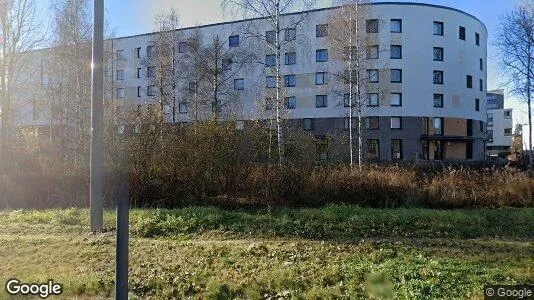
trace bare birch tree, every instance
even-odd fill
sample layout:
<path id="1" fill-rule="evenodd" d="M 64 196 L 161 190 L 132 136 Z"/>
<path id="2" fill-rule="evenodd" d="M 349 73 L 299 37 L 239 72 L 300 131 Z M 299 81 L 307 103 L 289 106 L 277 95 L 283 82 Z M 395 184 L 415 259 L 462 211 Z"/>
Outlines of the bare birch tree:
<path id="1" fill-rule="evenodd" d="M 533 171 L 532 136 L 532 97 L 534 78 L 534 2 L 525 0 L 512 11 L 502 16 L 495 43 L 500 57 L 500 65 L 503 72 L 508 80 L 506 83 L 514 94 L 525 98 L 527 106 L 529 130 L 529 170 Z"/>

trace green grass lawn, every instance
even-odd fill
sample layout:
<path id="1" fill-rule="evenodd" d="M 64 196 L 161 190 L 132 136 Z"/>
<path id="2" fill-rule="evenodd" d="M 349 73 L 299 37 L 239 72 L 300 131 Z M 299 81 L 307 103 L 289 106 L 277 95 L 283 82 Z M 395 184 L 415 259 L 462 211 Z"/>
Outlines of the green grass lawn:
<path id="1" fill-rule="evenodd" d="M 227 211 L 214 208 L 188 208 L 176 210 L 133 210 L 131 214 L 130 273 L 130 291 L 132 299 L 198 298 L 203 299 L 352 299 L 356 298 L 447 299 L 483 298 L 482 288 L 485 283 L 534 283 L 534 209 L 470 210 L 443 211 L 416 209 L 383 210 L 343 206 L 330 206 L 322 209 L 279 209 L 256 211 Z M 114 213 L 106 210 L 105 223 L 110 232 L 94 235 L 88 232 L 88 211 L 80 209 L 42 211 L 0 211 L 0 279 L 16 277 L 26 282 L 44 282 L 49 279 L 65 284 L 64 298 L 113 298 L 114 262 Z M 7 298 L 3 288 L 0 297 Z"/>

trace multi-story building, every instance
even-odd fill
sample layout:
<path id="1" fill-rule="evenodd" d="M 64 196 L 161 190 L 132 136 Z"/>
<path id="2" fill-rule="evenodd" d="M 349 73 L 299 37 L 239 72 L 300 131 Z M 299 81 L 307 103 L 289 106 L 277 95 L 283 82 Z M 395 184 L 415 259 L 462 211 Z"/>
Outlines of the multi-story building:
<path id="1" fill-rule="evenodd" d="M 488 156 L 496 156 L 509 154 L 513 138 L 513 113 L 512 109 L 504 109 L 504 90 L 496 90 L 494 91 L 489 91 L 487 95 L 487 132 L 488 136 L 487 153 Z"/>
<path id="2" fill-rule="evenodd" d="M 485 25 L 474 16 L 453 8 L 428 4 L 385 2 L 369 4 L 365 22 L 367 56 L 363 75 L 366 81 L 359 91 L 364 103 L 362 110 L 365 126 L 362 136 L 363 159 L 388 161 L 425 159 L 430 160 L 476 160 L 485 158 L 486 123 L 487 33 Z M 337 55 L 329 35 L 329 24 L 335 21 L 341 9 L 334 7 L 282 15 L 282 38 L 287 41 L 281 49 L 281 67 L 284 103 L 282 114 L 293 130 L 305 130 L 316 136 L 324 136 L 327 132 L 338 138 L 346 137 L 348 130 L 347 86 L 335 78 L 344 71 L 343 58 Z M 244 20 L 179 29 L 181 40 L 175 57 L 178 61 L 187 57 L 189 37 L 198 33 L 207 44 L 216 37 L 222 39 L 225 49 L 242 49 L 254 54 L 262 63 L 251 64 L 236 70 L 231 81 L 235 103 L 230 117 L 246 129 L 247 121 L 267 118 L 272 112 L 268 104 L 272 89 L 276 84 L 271 69 L 274 53 L 265 41 L 273 38 L 271 27 L 266 19 Z M 114 55 L 121 62 L 114 65 L 113 93 L 118 106 L 135 108 L 156 103 L 156 87 L 149 82 L 154 70 L 143 61 L 153 54 L 154 33 L 111 39 L 107 44 L 112 43 Z M 192 120 L 192 106 L 188 105 L 189 93 L 199 87 L 195 80 L 184 78 L 175 92 L 178 102 L 175 107 L 164 109 L 167 114 L 174 108 L 178 113 L 175 122 L 183 124 Z M 29 118 L 27 122 L 39 125 L 47 122 L 43 119 Z M 263 39 L 255 38 L 250 33 L 251 28 L 263 35 Z M 299 26 L 290 27 L 296 18 Z M 136 130 L 123 127 L 120 131 Z"/>

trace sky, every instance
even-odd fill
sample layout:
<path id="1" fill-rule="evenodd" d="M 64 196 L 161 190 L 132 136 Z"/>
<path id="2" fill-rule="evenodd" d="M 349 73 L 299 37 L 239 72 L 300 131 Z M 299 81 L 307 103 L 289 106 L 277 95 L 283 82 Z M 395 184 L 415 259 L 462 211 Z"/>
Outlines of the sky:
<path id="1" fill-rule="evenodd" d="M 146 33 L 152 31 L 155 16 L 172 8 L 176 9 L 180 16 L 180 24 L 184 27 L 221 22 L 232 19 L 231 15 L 223 10 L 220 0 L 105 0 L 106 17 L 115 36 L 126 36 Z M 414 1 L 391 0 L 395 2 L 421 2 L 452 7 L 462 10 L 479 18 L 487 27 L 489 36 L 488 45 L 488 90 L 504 88 L 506 100 L 505 107 L 514 108 L 514 123 L 527 123 L 526 110 L 526 105 L 508 93 L 500 80 L 498 68 L 498 58 L 492 45 L 499 25 L 499 17 L 504 13 L 513 9 L 521 0 L 436 0 Z M 317 0 L 316 7 L 325 7 L 332 6 L 334 0 Z M 48 6 L 49 0 L 37 0 L 44 9 Z"/>

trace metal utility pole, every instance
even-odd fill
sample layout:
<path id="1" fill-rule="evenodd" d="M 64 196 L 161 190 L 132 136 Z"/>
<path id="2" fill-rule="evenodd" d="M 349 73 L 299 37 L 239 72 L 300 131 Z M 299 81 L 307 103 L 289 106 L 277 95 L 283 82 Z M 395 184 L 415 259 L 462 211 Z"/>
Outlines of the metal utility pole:
<path id="1" fill-rule="evenodd" d="M 90 161 L 90 215 L 91 231 L 96 232 L 103 230 L 103 114 L 103 47 L 104 41 L 103 37 L 104 19 L 104 0 L 94 0 L 94 20 L 93 35 L 92 58 L 92 83 L 91 106 L 91 138 Z"/>

